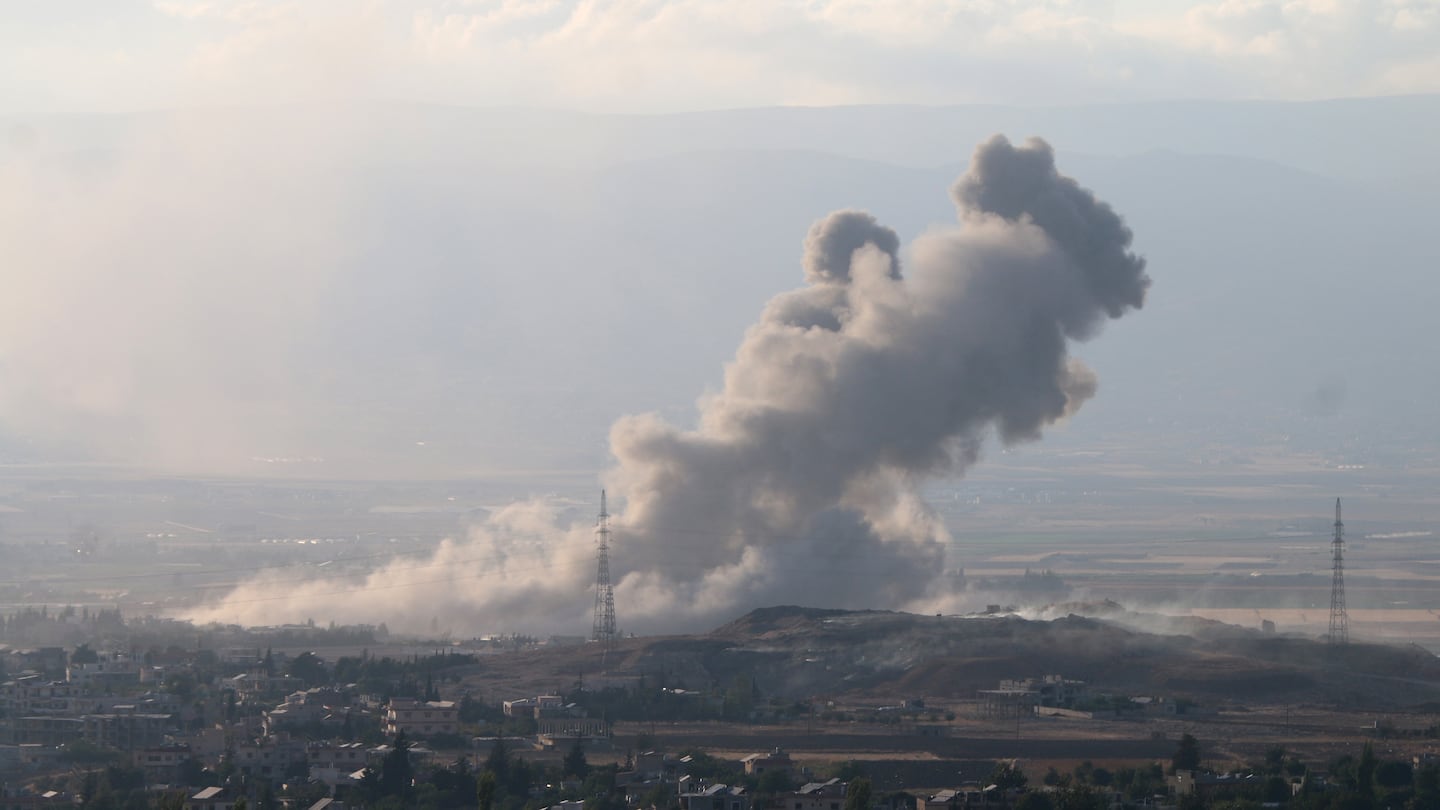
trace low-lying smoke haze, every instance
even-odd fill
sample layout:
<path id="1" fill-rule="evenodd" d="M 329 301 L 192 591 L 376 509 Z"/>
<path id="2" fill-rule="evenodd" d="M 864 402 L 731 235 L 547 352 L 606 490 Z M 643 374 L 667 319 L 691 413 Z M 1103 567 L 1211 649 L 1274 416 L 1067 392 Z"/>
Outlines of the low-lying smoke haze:
<path id="1" fill-rule="evenodd" d="M 1144 261 L 1130 250 L 1131 233 L 1110 207 L 1056 169 L 1051 146 L 1035 138 L 1017 147 L 999 135 L 980 145 L 951 192 L 960 223 L 924 233 L 910 248 L 904 268 L 898 235 L 864 211 L 837 211 L 814 224 L 804 242 L 804 286 L 771 299 L 726 368 L 723 387 L 700 401 L 698 426 L 684 430 L 653 414 L 624 417 L 610 431 L 614 465 L 604 478 L 624 508 L 616 517 L 616 600 L 623 628 L 640 633 L 708 627 L 752 606 L 778 603 L 862 607 L 944 604 L 945 528 L 921 498 L 917 487 L 932 476 L 960 474 L 978 460 L 984 440 L 992 433 L 1005 445 L 1038 439 L 1045 428 L 1072 413 L 1096 392 L 1096 377 L 1068 351 L 1071 344 L 1094 336 L 1103 322 L 1142 306 L 1149 283 Z M 455 630 L 504 629 L 563 632 L 584 626 L 593 554 L 587 525 L 561 526 L 540 502 L 502 508 L 464 540 L 446 543 L 429 561 L 397 560 L 350 589 L 333 580 L 297 583 L 283 572 L 246 584 L 195 618 L 255 623 L 338 618 L 420 629 L 432 619 Z"/>
<path id="2" fill-rule="evenodd" d="M 357 145 L 336 116 L 293 113 L 279 126 L 230 131 L 177 120 L 120 147 L 43 151 L 17 145 L 10 161 L 0 161 L 0 244 L 5 245 L 7 293 L 0 304 L 0 424 L 50 453 L 58 446 L 79 459 L 121 460 L 162 469 L 233 469 L 240 460 L 324 444 L 321 411 L 334 412 L 329 381 L 345 371 L 341 353 L 334 351 L 333 312 L 353 285 L 339 283 L 357 248 L 347 200 L 353 178 L 332 168 L 355 158 Z"/>

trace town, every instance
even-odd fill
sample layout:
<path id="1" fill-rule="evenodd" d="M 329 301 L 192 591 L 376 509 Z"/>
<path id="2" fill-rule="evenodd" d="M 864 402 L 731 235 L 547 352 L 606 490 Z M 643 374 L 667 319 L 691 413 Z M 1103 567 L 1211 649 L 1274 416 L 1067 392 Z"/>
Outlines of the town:
<path id="1" fill-rule="evenodd" d="M 371 627 L 206 628 L 170 620 L 126 620 L 116 612 L 45 608 L 17 613 L 0 626 L 8 639 L 51 636 L 58 627 L 96 639 L 67 647 L 0 647 L 5 680 L 0 689 L 0 808 L 187 808 L 191 810 L 376 807 L 599 810 L 868 810 L 953 810 L 976 807 L 1071 810 L 1131 807 L 1436 807 L 1440 801 L 1440 763 L 1430 749 L 1440 728 L 1375 728 L 1357 740 L 1298 752 L 1257 737 L 1253 760 L 1204 748 L 1219 732 L 1197 726 L 1221 713 L 1194 700 L 1119 696 L 1058 675 L 1010 678 L 943 704 L 915 698 L 884 705 L 768 699 L 751 677 L 690 688 L 646 672 L 615 667 L 536 682 L 567 689 L 514 694 L 481 687 L 502 661 L 537 656 L 594 667 L 595 646 L 578 639 L 494 638 L 392 656 Z M 1105 723 L 1135 729 L 1196 729 L 1200 734 L 1152 732 L 1149 740 L 1075 736 L 1020 740 L 1040 733 L 1033 723 Z M 327 654 L 297 650 L 308 639 Z M 995 733 L 1014 727 L 1013 741 Z"/>

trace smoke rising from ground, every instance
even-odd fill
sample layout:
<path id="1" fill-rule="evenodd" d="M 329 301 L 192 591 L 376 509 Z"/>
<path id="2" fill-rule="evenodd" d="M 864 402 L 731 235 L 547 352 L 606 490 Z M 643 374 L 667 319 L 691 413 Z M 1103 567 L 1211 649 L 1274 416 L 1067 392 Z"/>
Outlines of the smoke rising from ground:
<path id="1" fill-rule="evenodd" d="M 700 400 L 697 427 L 684 430 L 653 415 L 626 416 L 613 426 L 609 442 L 616 462 L 604 481 L 623 508 L 616 517 L 613 561 L 620 626 L 634 632 L 704 628 L 755 606 L 782 603 L 857 608 L 919 606 L 945 598 L 936 576 L 945 568 L 946 529 L 918 495 L 918 484 L 933 476 L 962 474 L 977 458 L 990 431 L 1005 444 L 1033 440 L 1096 393 L 1095 377 L 1069 353 L 1069 343 L 1093 337 L 1103 322 L 1142 305 L 1149 282 L 1143 260 L 1130 251 L 1131 232 L 1108 206 L 1055 169 L 1052 148 L 1036 138 L 1017 146 L 998 135 L 977 147 L 968 170 L 951 189 L 960 224 L 929 232 L 912 244 L 903 273 L 897 234 L 861 211 L 839 211 L 819 221 L 808 234 L 802 264 L 807 285 L 772 299 L 727 366 L 722 389 Z M 501 510 L 463 542 L 445 544 L 429 568 L 398 561 L 340 597 L 336 584 L 256 581 L 199 617 L 260 622 L 331 617 L 421 629 L 435 615 L 449 627 L 571 632 L 587 626 L 594 553 L 587 526 L 562 526 L 536 503 Z M 448 589 L 431 584 L 439 569 L 454 576 Z"/>

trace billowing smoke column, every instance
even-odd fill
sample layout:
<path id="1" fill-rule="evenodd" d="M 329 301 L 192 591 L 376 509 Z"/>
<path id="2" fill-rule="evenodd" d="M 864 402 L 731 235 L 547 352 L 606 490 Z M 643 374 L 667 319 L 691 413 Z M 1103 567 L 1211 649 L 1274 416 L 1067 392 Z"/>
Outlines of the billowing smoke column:
<path id="1" fill-rule="evenodd" d="M 930 476 L 964 472 L 992 428 L 1005 444 L 1038 438 L 1043 428 L 1072 412 L 1096 391 L 1092 373 L 1068 355 L 1068 342 L 1092 337 L 1102 322 L 1142 305 L 1149 282 L 1143 260 L 1129 250 L 1131 233 L 1108 206 L 1055 169 L 1051 147 L 1035 138 L 1018 147 L 998 135 L 980 146 L 952 191 L 961 226 L 927 234 L 913 245 L 911 264 L 902 274 L 897 235 L 862 211 L 840 211 L 816 223 L 806 239 L 803 266 L 807 286 L 772 299 L 726 369 L 723 389 L 701 401 L 698 427 L 682 431 L 652 415 L 625 417 L 612 428 L 611 443 L 617 462 L 606 483 L 625 505 L 615 524 L 616 599 L 623 629 L 642 632 L 707 627 L 758 605 L 785 603 L 848 607 L 895 607 L 921 603 L 943 565 L 945 529 L 918 496 L 918 484 Z M 435 607 L 434 588 L 426 589 L 416 625 L 442 610 L 450 621 L 557 629 L 585 628 L 591 548 L 583 528 L 548 529 L 529 506 L 516 506 L 477 530 L 469 544 L 446 544 L 435 564 L 453 568 L 484 553 L 479 585 L 453 594 L 454 605 Z M 559 561 L 537 570 L 521 550 L 558 547 Z M 335 605 L 334 585 L 321 586 L 329 611 L 356 621 L 355 603 Z M 236 592 L 235 604 L 263 603 L 262 588 Z M 305 596 L 303 587 L 288 597 L 292 618 Z M 382 570 L 367 583 L 396 582 Z M 379 604 L 404 600 L 393 590 Z"/>
<path id="2" fill-rule="evenodd" d="M 1129 251 L 1131 234 L 1113 210 L 1055 169 L 1052 149 L 1037 139 L 1018 147 L 998 136 L 978 147 L 969 169 L 952 190 L 962 227 L 925 236 L 913 248 L 913 267 L 902 277 L 896 234 L 862 211 L 840 211 L 815 224 L 806 240 L 803 264 L 808 286 L 775 298 L 745 337 L 720 393 L 703 402 L 698 430 L 683 432 L 652 417 L 625 418 L 612 430 L 612 448 L 619 462 L 609 481 L 627 500 L 619 543 L 635 567 L 620 583 L 621 603 L 651 605 L 669 599 L 668 616 L 784 601 L 860 606 L 897 605 L 919 594 L 939 568 L 944 530 L 917 496 L 916 483 L 927 476 L 961 471 L 975 460 L 982 437 L 992 425 L 1005 443 L 1032 439 L 1095 393 L 1094 377 L 1067 353 L 1068 341 L 1089 338 L 1104 319 L 1141 306 L 1149 282 L 1141 259 Z"/>

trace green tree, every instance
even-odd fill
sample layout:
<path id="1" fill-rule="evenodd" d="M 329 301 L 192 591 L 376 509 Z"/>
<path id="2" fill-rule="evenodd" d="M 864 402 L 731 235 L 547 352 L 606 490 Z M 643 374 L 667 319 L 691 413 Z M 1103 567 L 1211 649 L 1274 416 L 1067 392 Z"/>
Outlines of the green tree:
<path id="1" fill-rule="evenodd" d="M 1372 795 L 1374 786 L 1374 777 L 1377 766 L 1377 761 L 1371 744 L 1367 742 L 1364 746 L 1356 768 L 1356 777 L 1357 791 L 1366 796 Z"/>
<path id="2" fill-rule="evenodd" d="M 484 765 L 484 770 L 494 775 L 495 780 L 500 786 L 508 783 L 510 758 L 508 747 L 505 743 L 503 737 L 497 737 Z"/>
<path id="3" fill-rule="evenodd" d="M 1102 794 L 1084 785 L 1076 783 L 1055 792 L 1055 802 L 1056 810 L 1108 810 L 1108 802 Z"/>
<path id="4" fill-rule="evenodd" d="M 995 785 L 1003 790 L 1019 789 L 1025 787 L 1028 781 L 1026 774 L 1013 762 L 999 762 L 992 771 L 989 778 L 990 783 Z"/>
<path id="5" fill-rule="evenodd" d="M 478 810 L 493 810 L 497 786 L 497 780 L 494 771 L 486 769 L 480 776 L 477 783 L 477 792 Z"/>
<path id="6" fill-rule="evenodd" d="M 1374 773 L 1375 783 L 1392 791 L 1411 786 L 1414 781 L 1414 769 L 1410 763 L 1400 760 L 1388 760 L 1378 764 Z"/>
<path id="7" fill-rule="evenodd" d="M 1440 766 L 1432 763 L 1423 765 L 1414 771 L 1414 783 L 1415 796 L 1412 802 L 1412 810 L 1440 810 Z"/>
<path id="8" fill-rule="evenodd" d="M 1047 793 L 1038 791 L 1028 791 L 1019 797 L 1015 804 L 1015 810 L 1055 810 L 1053 802 Z"/>
<path id="9" fill-rule="evenodd" d="M 848 783 L 846 789 L 846 795 L 844 810 L 870 810 L 872 798 L 872 787 L 870 781 L 864 778 L 858 778 Z"/>
<path id="10" fill-rule="evenodd" d="M 1291 790 L 1289 782 L 1284 778 L 1278 775 L 1271 775 L 1265 781 L 1263 798 L 1265 802 L 1283 804 L 1289 801 L 1291 797 Z"/>
<path id="11" fill-rule="evenodd" d="M 313 652 L 307 651 L 292 659 L 287 669 L 288 674 L 299 679 L 308 686 L 319 686 L 328 683 L 329 679 L 326 667 L 322 659 Z"/>
<path id="12" fill-rule="evenodd" d="M 572 777 L 582 780 L 588 775 L 589 767 L 583 747 L 583 738 L 577 734 L 570 749 L 563 760 L 563 776 Z"/>
<path id="13" fill-rule="evenodd" d="M 678 807 L 678 798 L 672 786 L 664 784 L 658 784 L 652 789 L 639 797 L 638 806 L 644 808 L 657 808 L 661 810 L 668 810 Z"/>
<path id="14" fill-rule="evenodd" d="M 756 785 L 757 792 L 767 795 L 775 795 L 788 792 L 794 789 L 794 782 L 788 770 L 782 769 L 772 769 L 767 771 L 760 776 Z"/>
<path id="15" fill-rule="evenodd" d="M 1282 746 L 1274 746 L 1266 750 L 1264 767 L 1267 774 L 1279 774 L 1285 763 L 1285 752 Z"/>
<path id="16" fill-rule="evenodd" d="M 1199 770 L 1201 762 L 1201 754 L 1198 742 L 1195 737 L 1187 733 L 1182 736 L 1176 752 L 1172 756 L 1172 773 L 1178 770 Z"/>
<path id="17" fill-rule="evenodd" d="M 414 776 L 409 750 L 411 745 L 402 730 L 396 736 L 391 749 L 382 759 L 379 777 L 379 787 L 384 796 L 403 797 L 412 787 Z"/>

